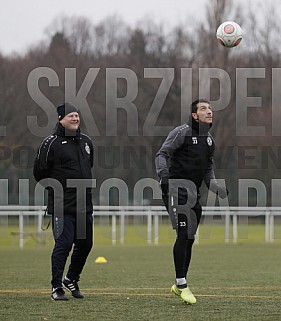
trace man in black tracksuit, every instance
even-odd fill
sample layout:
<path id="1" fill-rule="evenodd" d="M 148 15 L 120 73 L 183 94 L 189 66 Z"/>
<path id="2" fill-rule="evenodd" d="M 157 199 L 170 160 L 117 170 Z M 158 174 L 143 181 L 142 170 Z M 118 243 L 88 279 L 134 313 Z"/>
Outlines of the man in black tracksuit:
<path id="1" fill-rule="evenodd" d="M 57 108 L 59 121 L 54 131 L 51 135 L 44 139 L 39 148 L 34 164 L 34 178 L 48 189 L 48 213 L 52 215 L 52 226 L 55 243 L 51 258 L 52 268 L 52 294 L 51 296 L 53 300 L 68 300 L 63 289 L 63 287 L 70 291 L 73 297 L 78 298 L 83 298 L 78 285 L 79 278 L 93 243 L 93 219 L 92 215 L 93 211 L 91 187 L 92 181 L 92 175 L 91 171 L 93 164 L 93 146 L 90 138 L 79 131 L 80 120 L 78 110 L 75 106 L 69 103 L 65 103 Z M 67 258 L 74 243 L 74 247 L 69 268 L 64 279 L 62 280 Z"/>
<path id="2" fill-rule="evenodd" d="M 192 247 L 197 228 L 201 218 L 202 208 L 199 202 L 200 195 L 199 189 L 204 179 L 207 186 L 221 198 L 227 197 L 227 188 L 219 185 L 215 178 L 214 172 L 212 167 L 215 144 L 213 139 L 209 132 L 212 122 L 213 113 L 209 101 L 204 99 L 198 99 L 191 104 L 191 116 L 189 122 L 172 130 L 169 134 L 156 156 L 156 167 L 157 173 L 160 179 L 160 186 L 162 190 L 162 197 L 169 214 L 173 228 L 176 229 L 177 235 L 173 250 L 176 279 L 176 283 L 172 286 L 171 291 L 180 297 L 184 301 L 189 304 L 196 303 L 196 299 L 187 285 L 187 275 L 191 257 Z"/>

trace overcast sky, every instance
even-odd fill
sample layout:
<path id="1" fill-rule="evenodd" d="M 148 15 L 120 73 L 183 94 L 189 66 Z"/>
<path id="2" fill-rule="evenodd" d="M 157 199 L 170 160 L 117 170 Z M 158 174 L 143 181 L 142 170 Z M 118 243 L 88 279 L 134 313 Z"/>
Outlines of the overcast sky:
<path id="1" fill-rule="evenodd" d="M 129 25 L 134 26 L 140 20 L 147 16 L 153 19 L 156 23 L 163 22 L 170 27 L 180 22 L 189 23 L 193 23 L 193 19 L 199 20 L 205 18 L 205 8 L 208 0 L 49 0 L 45 1 L 41 0 L 0 0 L 1 5 L 0 16 L 0 52 L 6 54 L 10 54 L 14 52 L 23 53 L 30 45 L 35 44 L 46 36 L 45 32 L 46 28 L 50 26 L 54 19 L 64 15 L 69 16 L 83 16 L 89 18 L 92 22 L 95 25 L 106 17 L 117 13 Z M 232 0 L 235 2 L 239 1 L 248 6 L 251 2 L 255 8 L 262 0 L 251 0 L 246 2 L 245 0 Z M 272 3 L 276 6 L 276 10 L 281 8 L 280 0 L 267 0 L 267 3 Z"/>
<path id="2" fill-rule="evenodd" d="M 91 19 L 94 25 L 109 15 L 118 14 L 128 24 L 134 26 L 136 22 L 147 16 L 151 17 L 154 21 L 158 22 L 163 21 L 171 26 L 176 24 L 179 21 L 185 21 L 187 17 L 198 16 L 198 18 L 204 16 L 203 11 L 207 0 L 114 0 L 50 0 L 46 1 L 38 0 L 0 0 L 1 5 L 0 16 L 0 52 L 7 54 L 14 52 L 20 52 L 40 40 L 44 39 L 46 26 L 47 28 L 55 18 L 63 15 L 72 16 L 84 16 Z"/>

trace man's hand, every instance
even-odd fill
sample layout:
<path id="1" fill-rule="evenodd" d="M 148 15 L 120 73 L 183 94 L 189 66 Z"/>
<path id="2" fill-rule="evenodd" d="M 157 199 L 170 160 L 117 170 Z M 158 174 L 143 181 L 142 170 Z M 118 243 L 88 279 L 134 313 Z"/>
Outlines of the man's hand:
<path id="1" fill-rule="evenodd" d="M 161 177 L 160 183 L 160 187 L 162 191 L 162 192 L 164 195 L 168 195 L 169 191 L 169 177 L 163 177 L 162 179 Z"/>
<path id="2" fill-rule="evenodd" d="M 217 193 L 216 193 L 219 197 L 223 199 L 227 197 L 229 193 L 227 188 L 219 186 L 217 188 Z"/>

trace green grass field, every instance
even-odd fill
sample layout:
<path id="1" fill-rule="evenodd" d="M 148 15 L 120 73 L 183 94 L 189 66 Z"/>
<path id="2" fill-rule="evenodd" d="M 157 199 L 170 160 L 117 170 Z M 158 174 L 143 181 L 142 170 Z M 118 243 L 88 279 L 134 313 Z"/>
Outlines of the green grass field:
<path id="1" fill-rule="evenodd" d="M 17 240 L 0 239 L 0 272 L 1 276 L 0 297 L 1 302 L 0 309 L 1 320 L 121 320 L 191 320 L 198 321 L 213 320 L 232 321 L 251 320 L 281 320 L 280 309 L 281 299 L 280 254 L 280 242 L 265 245 L 262 226 L 255 226 L 248 230 L 248 238 L 236 244 L 223 244 L 223 229 L 217 227 L 206 232 L 207 238 L 194 247 L 189 279 L 189 284 L 197 299 L 197 304 L 190 306 L 183 303 L 175 296 L 170 293 L 170 287 L 174 281 L 172 254 L 172 234 L 165 239 L 162 234 L 160 245 L 147 246 L 141 236 L 142 228 L 136 238 L 135 228 L 127 231 L 124 246 L 111 246 L 105 231 L 96 231 L 95 236 L 96 244 L 91 253 L 81 278 L 80 286 L 85 295 L 85 299 L 79 300 L 72 298 L 67 302 L 55 302 L 50 300 L 50 256 L 52 248 L 52 240 L 39 244 L 32 240 L 26 240 L 24 249 L 19 249 Z M 99 256 L 104 256 L 109 262 L 97 265 L 94 260 Z"/>

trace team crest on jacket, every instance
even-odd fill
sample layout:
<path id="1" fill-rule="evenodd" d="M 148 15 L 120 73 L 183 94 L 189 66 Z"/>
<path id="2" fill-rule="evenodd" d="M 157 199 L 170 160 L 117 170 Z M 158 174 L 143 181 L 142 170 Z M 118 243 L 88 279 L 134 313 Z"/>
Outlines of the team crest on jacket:
<path id="1" fill-rule="evenodd" d="M 210 146 L 212 146 L 212 141 L 211 137 L 207 137 L 207 144 Z"/>
<path id="2" fill-rule="evenodd" d="M 85 144 L 85 151 L 88 153 L 86 154 L 90 154 L 90 148 L 88 144 L 86 142 Z"/>

